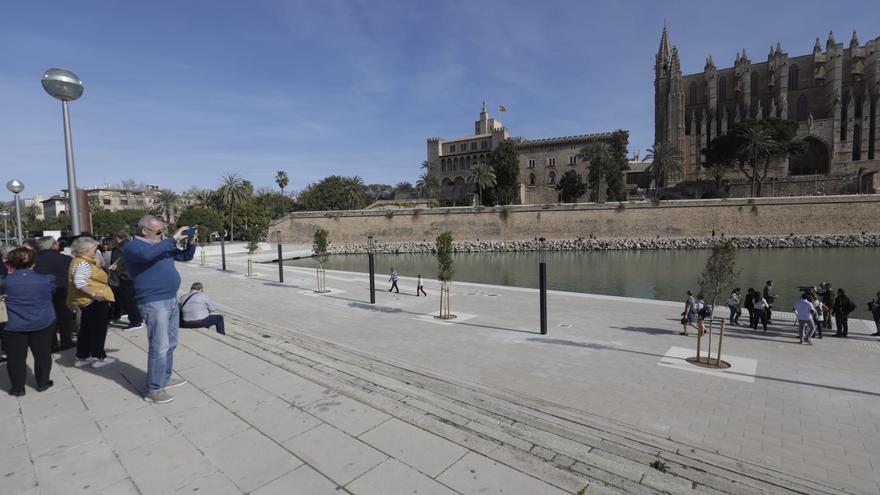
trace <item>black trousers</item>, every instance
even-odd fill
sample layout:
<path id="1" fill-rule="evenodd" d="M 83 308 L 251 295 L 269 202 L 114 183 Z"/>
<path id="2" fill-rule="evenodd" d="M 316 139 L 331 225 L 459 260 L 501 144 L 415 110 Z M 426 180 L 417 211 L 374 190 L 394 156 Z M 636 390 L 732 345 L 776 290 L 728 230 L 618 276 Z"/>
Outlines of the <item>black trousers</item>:
<path id="1" fill-rule="evenodd" d="M 127 314 L 130 323 L 136 325 L 143 323 L 143 318 L 138 308 L 135 298 L 135 292 L 133 282 L 131 281 L 121 280 L 119 286 L 113 289 L 116 296 L 116 306 L 119 312 L 116 316 L 117 319 L 122 313 Z"/>
<path id="2" fill-rule="evenodd" d="M 81 323 L 80 330 L 78 334 L 76 358 L 81 359 L 85 359 L 92 357 L 99 359 L 105 358 L 106 354 L 104 349 L 108 325 L 108 302 L 102 302 L 94 301 L 88 305 L 80 308 L 81 312 Z"/>
<path id="3" fill-rule="evenodd" d="M 848 334 L 848 315 L 841 316 L 835 316 L 836 329 L 836 333 L 840 335 L 847 336 Z"/>
<path id="4" fill-rule="evenodd" d="M 69 347 L 73 345 L 73 341 L 72 337 L 76 326 L 75 315 L 68 307 L 66 303 L 67 293 L 67 289 L 57 288 L 53 295 L 53 305 L 56 315 L 56 319 L 57 336 L 53 336 L 53 348 L 58 348 L 59 344 L 59 336 L 60 338 L 60 346 L 65 347 Z"/>
<path id="5" fill-rule="evenodd" d="M 389 292 L 394 291 L 399 293 L 399 289 L 397 285 L 397 281 L 393 281 L 392 284 L 391 289 L 390 287 Z"/>
<path id="6" fill-rule="evenodd" d="M 749 326 L 753 329 L 757 329 L 757 316 L 756 311 L 752 308 L 746 308 L 749 314 Z"/>
<path id="7" fill-rule="evenodd" d="M 29 347 L 34 358 L 34 373 L 38 387 L 45 386 L 49 382 L 52 363 L 51 348 L 56 329 L 55 322 L 42 330 L 27 332 L 16 332 L 4 331 L 0 333 L 7 349 L 7 370 L 11 384 L 11 391 L 16 392 L 23 392 L 27 373 L 27 351 Z"/>

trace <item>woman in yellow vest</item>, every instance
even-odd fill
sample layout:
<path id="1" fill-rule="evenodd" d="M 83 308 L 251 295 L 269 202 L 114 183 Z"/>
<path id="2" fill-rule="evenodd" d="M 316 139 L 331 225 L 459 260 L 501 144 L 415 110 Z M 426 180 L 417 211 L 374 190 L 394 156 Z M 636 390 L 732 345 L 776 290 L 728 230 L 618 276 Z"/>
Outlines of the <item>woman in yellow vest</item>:
<path id="1" fill-rule="evenodd" d="M 116 362 L 115 358 L 107 356 L 104 349 L 108 325 L 108 303 L 116 300 L 108 283 L 108 273 L 101 268 L 96 254 L 98 242 L 90 237 L 79 237 L 72 242 L 71 249 L 74 259 L 70 266 L 68 277 L 68 306 L 81 310 L 81 322 L 78 337 L 75 367 L 90 365 L 96 369 Z"/>

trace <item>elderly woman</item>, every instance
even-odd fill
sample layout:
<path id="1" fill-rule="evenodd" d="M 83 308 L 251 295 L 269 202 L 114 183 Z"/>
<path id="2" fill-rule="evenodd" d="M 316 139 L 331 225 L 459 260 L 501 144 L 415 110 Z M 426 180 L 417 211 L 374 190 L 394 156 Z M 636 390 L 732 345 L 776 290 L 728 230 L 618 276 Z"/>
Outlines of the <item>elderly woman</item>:
<path id="1" fill-rule="evenodd" d="M 30 348 L 34 358 L 34 373 L 38 391 L 44 391 L 54 384 L 49 378 L 52 364 L 51 348 L 55 330 L 55 314 L 52 302 L 52 294 L 54 290 L 54 276 L 35 273 L 32 269 L 34 264 L 34 251 L 26 248 L 18 248 L 7 254 L 7 261 L 13 269 L 6 277 L 3 289 L 6 299 L 8 320 L 2 332 L 2 336 L 8 355 L 7 370 L 11 384 L 9 394 L 15 396 L 25 396 L 25 389 L 27 348 Z"/>
<path id="2" fill-rule="evenodd" d="M 71 248 L 74 259 L 71 263 L 68 278 L 68 306 L 78 308 L 81 312 L 81 323 L 78 335 L 76 358 L 74 365 L 78 367 L 90 365 L 96 369 L 116 362 L 115 358 L 107 356 L 104 348 L 108 325 L 108 302 L 114 302 L 114 295 L 108 283 L 108 273 L 101 268 L 97 253 L 98 242 L 90 237 L 80 237 L 73 241 Z"/>

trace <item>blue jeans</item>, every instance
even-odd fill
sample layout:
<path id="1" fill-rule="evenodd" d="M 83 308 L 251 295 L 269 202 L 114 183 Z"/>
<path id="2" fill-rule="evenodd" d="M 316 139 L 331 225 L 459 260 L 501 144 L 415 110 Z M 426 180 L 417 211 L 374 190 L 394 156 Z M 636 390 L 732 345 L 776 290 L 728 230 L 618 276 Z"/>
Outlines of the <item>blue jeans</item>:
<path id="1" fill-rule="evenodd" d="M 173 363 L 173 353 L 178 343 L 179 319 L 179 308 L 176 298 L 145 303 L 138 306 L 146 325 L 149 344 L 147 374 L 147 395 L 164 387 L 171 378 Z"/>
<path id="2" fill-rule="evenodd" d="M 738 323 L 739 318 L 741 315 L 741 310 L 740 310 L 734 305 L 728 305 L 728 306 L 730 313 L 730 324 L 733 324 Z"/>
<path id="3" fill-rule="evenodd" d="M 225 328 L 224 317 L 221 315 L 212 314 L 202 320 L 190 321 L 184 321 L 181 326 L 184 328 L 209 328 L 212 326 L 216 326 L 216 332 L 222 335 L 225 335 Z"/>

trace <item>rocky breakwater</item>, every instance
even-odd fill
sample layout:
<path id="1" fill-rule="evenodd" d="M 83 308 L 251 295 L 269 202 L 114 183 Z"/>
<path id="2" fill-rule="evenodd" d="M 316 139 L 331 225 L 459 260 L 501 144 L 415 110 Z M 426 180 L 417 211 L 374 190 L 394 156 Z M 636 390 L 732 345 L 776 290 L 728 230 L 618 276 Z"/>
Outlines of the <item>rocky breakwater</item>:
<path id="1" fill-rule="evenodd" d="M 651 250 L 672 249 L 709 249 L 721 242 L 730 241 L 739 249 L 800 248 L 820 247 L 825 248 L 862 247 L 880 247 L 880 234 L 863 234 L 861 235 L 817 236 L 790 235 L 786 236 L 707 237 L 658 238 L 652 239 L 608 239 L 582 238 L 567 240 L 548 240 L 543 243 L 543 249 L 551 251 Z M 523 252 L 538 251 L 542 249 L 542 244 L 538 239 L 532 240 L 500 241 L 467 240 L 454 242 L 454 251 L 460 253 L 493 252 Z M 426 241 L 411 241 L 409 242 L 377 242 L 374 246 L 374 253 L 431 253 L 435 251 L 435 243 Z M 330 246 L 330 252 L 334 254 L 362 254 L 368 252 L 368 246 L 365 242 Z"/>

